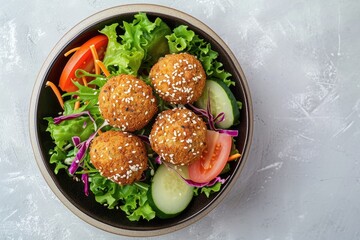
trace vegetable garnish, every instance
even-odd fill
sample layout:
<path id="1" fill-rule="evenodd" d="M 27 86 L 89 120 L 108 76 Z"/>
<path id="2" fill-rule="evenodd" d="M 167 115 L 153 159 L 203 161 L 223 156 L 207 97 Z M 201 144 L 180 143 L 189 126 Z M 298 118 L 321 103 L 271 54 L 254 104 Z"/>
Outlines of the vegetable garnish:
<path id="1" fill-rule="evenodd" d="M 162 164 L 162 161 L 160 156 L 157 156 L 155 159 L 155 163 L 160 164 L 158 165 Z"/>
<path id="2" fill-rule="evenodd" d="M 95 74 L 98 74 L 96 75 L 100 74 L 100 70 L 99 65 L 95 62 L 100 60 L 99 59 L 99 58 L 94 44 L 92 44 L 91 46 L 90 44 L 90 49 L 93 57 L 95 69 Z"/>
<path id="3" fill-rule="evenodd" d="M 46 86 L 49 86 L 52 90 L 56 96 L 62 109 L 64 109 L 64 104 L 63 99 L 58 89 L 52 82 L 48 81 L 46 82 Z"/>
<path id="4" fill-rule="evenodd" d="M 81 142 L 80 137 L 76 136 L 74 136 L 73 138 L 72 136 L 72 141 L 75 147 L 76 146 L 77 147 L 80 143 Z"/>
<path id="5" fill-rule="evenodd" d="M 207 130 L 206 143 L 207 141 L 207 147 L 202 156 L 197 160 L 189 165 L 189 176 L 192 181 L 200 183 L 204 183 L 209 182 L 215 178 L 221 173 L 225 166 L 228 160 L 231 151 L 232 145 L 232 137 L 226 134 L 224 134 L 211 130 Z"/>
<path id="6" fill-rule="evenodd" d="M 102 71 L 106 77 L 109 77 L 110 76 L 110 72 L 109 72 L 103 62 L 99 60 L 95 60 L 96 65 L 101 68 Z"/>
<path id="7" fill-rule="evenodd" d="M 238 135 L 238 130 L 221 129 L 218 129 L 216 130 L 220 133 L 224 133 L 229 135 L 233 137 L 237 137 Z"/>
<path id="8" fill-rule="evenodd" d="M 78 118 L 80 116 L 84 115 L 88 115 L 92 122 L 93 122 L 95 130 L 96 132 L 97 128 L 96 123 L 94 119 L 90 113 L 89 111 L 83 111 L 83 112 L 72 114 L 64 116 L 55 117 L 54 119 L 54 123 L 56 124 L 60 124 L 63 121 L 71 119 Z"/>
<path id="9" fill-rule="evenodd" d="M 208 120 L 209 126 L 211 130 L 216 130 L 215 125 L 215 119 L 219 119 L 219 115 L 214 118 L 214 117 L 211 112 L 211 103 L 210 98 L 208 98 L 206 111 Z M 221 119 L 222 120 L 224 120 L 220 118 L 219 123 Z M 223 115 L 225 114 L 221 113 L 219 114 L 223 114 Z"/>
<path id="10" fill-rule="evenodd" d="M 184 179 L 187 183 L 188 184 L 191 186 L 198 187 L 198 188 L 205 187 L 210 187 L 214 185 L 219 182 L 219 183 L 223 184 L 228 180 L 229 176 L 228 177 L 224 179 L 218 176 L 219 177 L 217 177 L 212 180 L 208 182 L 202 183 L 198 183 L 193 181 L 189 179 Z"/>
<path id="11" fill-rule="evenodd" d="M 215 126 L 215 123 L 220 122 L 225 118 L 224 113 L 221 113 L 214 117 L 209 110 L 210 108 L 211 107 L 207 107 L 207 109 L 206 110 L 198 108 L 191 104 L 186 105 L 193 110 L 196 114 L 206 119 L 209 127 L 212 130 L 217 130 Z M 208 102 L 208 106 L 210 105 L 210 102 Z"/>
<path id="12" fill-rule="evenodd" d="M 76 101 L 74 106 L 74 110 L 75 110 L 79 109 L 80 105 L 80 101 Z"/>
<path id="13" fill-rule="evenodd" d="M 69 168 L 69 173 L 72 175 L 76 172 L 81 163 L 81 162 L 84 157 L 92 139 L 94 138 L 96 134 L 92 134 L 89 138 L 89 139 L 77 145 L 76 147 L 78 150 L 78 151 L 75 156 L 75 157 L 72 162 L 70 167 Z"/>
<path id="14" fill-rule="evenodd" d="M 172 168 L 167 167 L 167 165 L 160 165 L 157 169 L 152 180 L 150 190 L 148 193 L 148 197 L 150 205 L 156 212 L 156 215 L 160 218 L 164 219 L 174 217 L 179 214 L 187 207 L 194 195 L 194 190 L 192 186 L 183 181 L 184 177 L 187 171 L 186 166 L 178 166 L 176 170 Z"/>
<path id="15" fill-rule="evenodd" d="M 80 79 L 75 76 L 75 71 L 78 69 L 82 69 L 88 72 L 91 72 L 95 66 L 90 46 L 93 45 L 95 46 L 99 59 L 102 59 L 105 53 L 106 47 L 108 42 L 108 38 L 103 35 L 97 35 L 86 42 L 74 53 L 66 64 L 61 74 L 59 82 L 59 86 L 63 91 L 68 92 L 73 92 L 78 89 L 73 82 L 77 82 L 82 80 L 80 77 Z"/>
<path id="16" fill-rule="evenodd" d="M 216 128 L 214 124 L 222 122 L 225 118 L 225 113 L 222 112 L 220 113 L 215 117 L 210 113 L 211 105 L 210 100 L 208 100 L 207 107 L 207 109 L 206 110 L 198 108 L 195 106 L 191 104 L 187 104 L 187 106 L 191 109 L 198 115 L 206 119 L 208 123 L 209 128 L 212 130 L 217 131 L 220 133 L 224 133 L 229 135 L 233 137 L 237 137 L 238 135 L 238 130 L 220 129 Z"/>
<path id="17" fill-rule="evenodd" d="M 241 157 L 241 154 L 239 153 L 235 153 L 237 154 L 234 154 L 230 156 L 229 155 L 228 161 L 232 161 L 236 159 Z"/>
<path id="18" fill-rule="evenodd" d="M 86 141 L 82 142 L 80 142 L 80 138 L 76 136 L 72 138 L 72 140 L 75 146 L 78 150 L 69 168 L 69 172 L 72 176 L 75 173 L 81 164 L 83 159 L 87 153 L 87 151 L 89 147 L 91 142 L 99 131 L 101 130 L 101 128 L 109 124 L 105 121 L 97 130 L 97 127 L 95 121 L 94 122 L 96 131 L 92 134 L 90 136 Z M 90 114 L 89 112 L 89 117 L 92 118 Z M 75 115 L 77 114 L 72 114 Z M 80 116 L 79 114 L 78 117 Z"/>
<path id="19" fill-rule="evenodd" d="M 89 177 L 87 173 L 83 173 L 81 178 L 84 184 L 84 192 L 87 197 L 89 194 Z"/>
<path id="20" fill-rule="evenodd" d="M 80 47 L 76 47 L 74 48 L 73 48 L 66 52 L 64 55 L 66 57 L 80 49 Z"/>
<path id="21" fill-rule="evenodd" d="M 87 80 L 85 76 L 83 76 L 81 77 L 84 85 L 85 86 L 86 86 L 87 88 L 88 84 Z"/>

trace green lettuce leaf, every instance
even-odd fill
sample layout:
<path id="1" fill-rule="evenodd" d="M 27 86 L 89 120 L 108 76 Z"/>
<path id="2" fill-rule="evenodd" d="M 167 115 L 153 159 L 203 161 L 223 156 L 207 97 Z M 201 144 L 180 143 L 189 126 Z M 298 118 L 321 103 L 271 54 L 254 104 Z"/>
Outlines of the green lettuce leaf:
<path id="1" fill-rule="evenodd" d="M 210 187 L 202 187 L 201 189 L 201 193 L 204 193 L 208 198 L 210 195 L 210 194 L 220 191 L 221 187 L 222 184 L 219 182 L 217 182 L 217 183 Z"/>
<path id="2" fill-rule="evenodd" d="M 104 34 L 108 37 L 108 44 L 106 52 L 103 61 L 105 65 L 110 72 L 115 75 L 122 74 L 126 74 L 137 75 L 138 70 L 140 67 L 142 60 L 144 56 L 144 53 L 135 49 L 130 50 L 125 48 L 125 46 L 121 44 L 117 41 L 118 37 L 116 30 L 118 23 L 114 23 L 114 24 L 104 27 L 100 32 Z"/>
<path id="3" fill-rule="evenodd" d="M 92 116 L 95 120 L 95 121 L 99 127 L 104 121 L 103 117 L 101 115 L 98 104 L 98 98 L 100 91 L 99 89 L 95 89 L 91 87 L 83 86 L 77 82 L 73 82 L 78 88 L 78 90 L 74 92 L 70 92 L 63 95 L 63 97 L 71 96 L 71 98 L 64 102 L 64 114 L 62 115 L 67 115 L 75 113 L 79 113 L 85 111 L 89 111 Z M 101 88 L 105 83 L 107 78 L 102 77 L 98 77 L 91 81 L 88 85 L 95 85 Z M 81 107 L 75 110 L 74 108 L 76 100 L 81 102 Z"/>
<path id="4" fill-rule="evenodd" d="M 119 36 L 117 32 L 118 23 L 107 26 L 104 27 L 100 32 L 106 35 L 109 39 L 107 49 L 103 61 L 108 70 L 113 74 L 117 75 L 122 73 L 127 74 L 138 75 L 140 67 L 148 68 L 158 60 L 158 58 L 169 52 L 167 41 L 165 36 L 171 34 L 171 30 L 160 18 L 156 18 L 154 22 L 150 21 L 145 13 L 139 13 L 134 16 L 134 19 L 132 23 L 123 22 L 123 27 L 125 31 L 123 35 Z M 117 41 L 120 36 L 121 42 Z"/>
<path id="5" fill-rule="evenodd" d="M 125 212 L 129 220 L 133 221 L 137 221 L 141 218 L 148 220 L 155 218 L 155 213 L 148 203 L 147 197 L 148 185 L 143 183 L 142 183 L 140 187 L 136 184 L 121 186 L 103 177 L 98 173 L 94 173 L 91 177 L 90 189 L 95 196 L 96 201 L 107 206 L 110 210 L 117 206 L 120 206 L 120 209 Z"/>
<path id="6" fill-rule="evenodd" d="M 166 37 L 167 35 L 171 34 L 171 30 L 166 23 L 161 20 L 160 18 L 156 18 L 154 22 L 150 21 L 145 13 L 140 13 L 135 15 L 132 23 L 123 22 L 125 31 L 124 35 L 120 36 L 122 40 L 122 44 L 129 50 L 135 49 L 144 53 L 143 64 L 150 67 L 161 57 L 170 52 Z"/>
<path id="7" fill-rule="evenodd" d="M 148 202 L 147 202 L 140 206 L 136 209 L 129 215 L 128 214 L 128 219 L 131 221 L 138 221 L 141 217 L 149 221 L 150 220 L 154 218 L 155 218 L 155 213 L 153 209 L 151 207 Z"/>
<path id="8" fill-rule="evenodd" d="M 54 171 L 55 174 L 58 174 L 59 170 L 62 169 L 67 169 L 68 167 L 68 166 L 64 164 L 64 161 L 67 157 L 66 152 L 64 151 L 60 148 L 56 146 L 55 147 L 54 149 L 50 151 L 51 156 L 50 159 L 50 163 L 52 164 L 56 164 Z"/>
<path id="9" fill-rule="evenodd" d="M 207 186 L 199 188 L 194 188 L 194 196 L 197 196 L 201 193 L 203 193 L 208 197 L 213 193 L 220 191 L 222 184 L 221 182 L 218 182 L 212 186 L 208 187 Z M 200 190 L 200 193 L 199 192 Z"/>
<path id="10" fill-rule="evenodd" d="M 228 72 L 223 69 L 223 64 L 217 60 L 219 54 L 211 48 L 211 44 L 207 42 L 192 31 L 187 29 L 188 27 L 184 25 L 181 25 L 174 29 L 172 34 L 167 36 L 169 47 L 171 53 L 187 52 L 198 57 L 199 61 L 201 62 L 206 73 L 209 79 L 218 79 L 224 82 L 228 86 L 235 85 L 235 82 L 230 79 L 232 75 Z"/>
<path id="11" fill-rule="evenodd" d="M 87 140 L 94 131 L 94 126 L 92 122 L 89 117 L 80 117 L 73 119 L 64 121 L 59 124 L 54 124 L 53 118 L 45 118 L 48 122 L 47 132 L 50 132 L 51 136 L 55 143 L 58 148 L 63 149 L 67 144 L 72 143 L 72 136 L 79 136 L 82 141 Z M 86 124 L 83 123 L 86 122 Z"/>

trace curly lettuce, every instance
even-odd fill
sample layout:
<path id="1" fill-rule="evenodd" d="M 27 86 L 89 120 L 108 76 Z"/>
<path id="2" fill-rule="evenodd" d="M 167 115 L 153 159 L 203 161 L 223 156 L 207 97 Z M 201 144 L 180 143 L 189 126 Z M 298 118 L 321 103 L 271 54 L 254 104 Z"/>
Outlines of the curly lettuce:
<path id="1" fill-rule="evenodd" d="M 217 182 L 217 183 L 211 186 L 207 186 L 194 188 L 194 196 L 197 196 L 202 193 L 206 195 L 206 197 L 209 197 L 212 193 L 219 192 L 221 188 L 222 184 L 221 182 Z M 200 190 L 200 194 L 199 192 Z"/>
<path id="2" fill-rule="evenodd" d="M 46 130 L 50 133 L 51 137 L 54 141 L 55 145 L 60 149 L 64 149 L 68 144 L 72 144 L 72 136 L 78 136 L 82 142 L 89 138 L 91 134 L 93 134 L 95 130 L 94 125 L 92 121 L 89 116 L 82 116 L 76 118 L 64 121 L 58 124 L 54 124 L 54 118 L 50 117 L 43 118 L 49 123 Z M 63 116 L 78 113 L 85 111 L 89 111 L 92 116 L 97 124 L 102 124 L 104 120 L 101 115 L 97 104 L 98 100 L 99 90 L 89 87 L 84 86 L 76 82 L 73 83 L 78 87 L 77 91 L 64 94 L 64 97 L 70 96 L 70 99 L 64 102 L 64 109 Z M 91 85 L 102 85 L 104 81 L 104 78 L 100 76 L 89 83 Z M 75 110 L 75 104 L 76 100 L 81 102 L 81 107 Z"/>
<path id="3" fill-rule="evenodd" d="M 165 36 L 171 34 L 171 29 L 160 18 L 156 18 L 154 22 L 150 21 L 145 13 L 139 13 L 134 16 L 134 19 L 132 23 L 123 22 L 123 28 L 125 31 L 123 35 L 118 35 L 117 31 L 118 23 L 107 26 L 104 27 L 100 32 L 106 35 L 109 39 L 107 49 L 103 61 L 108 70 L 113 74 L 120 74 L 124 73 L 127 74 L 138 75 L 140 68 L 148 69 L 153 64 L 162 56 L 169 52 L 169 48 Z M 121 41 L 118 41 L 119 37 Z"/>
<path id="4" fill-rule="evenodd" d="M 198 57 L 199 60 L 202 64 L 207 75 L 209 79 L 217 79 L 223 81 L 229 88 L 231 85 L 235 85 L 235 82 L 230 79 L 232 75 L 228 72 L 223 69 L 223 64 L 217 60 L 219 53 L 213 50 L 212 49 L 211 44 L 207 42 L 196 34 L 192 30 L 188 30 L 188 27 L 184 25 L 180 25 L 174 29 L 172 34 L 167 36 L 170 52 L 170 53 L 187 52 Z"/>
<path id="5" fill-rule="evenodd" d="M 54 173 L 57 174 L 58 174 L 59 170 L 64 169 L 68 169 L 68 167 L 64 162 L 64 161 L 67 157 L 67 153 L 63 150 L 57 146 L 55 146 L 55 148 L 50 151 L 51 156 L 50 159 L 50 163 L 55 165 Z"/>
<path id="6" fill-rule="evenodd" d="M 117 41 L 118 36 L 116 30 L 118 23 L 114 23 L 114 24 L 104 27 L 100 32 L 104 34 L 108 37 L 108 44 L 106 52 L 103 61 L 108 70 L 113 74 L 117 75 L 118 74 L 127 74 L 136 75 L 141 65 L 144 54 L 143 52 L 135 49 L 130 50 L 125 48 L 126 47 Z"/>
<path id="7" fill-rule="evenodd" d="M 144 183 L 138 184 L 134 184 L 122 186 L 103 177 L 98 173 L 90 175 L 90 189 L 95 196 L 96 201 L 107 206 L 110 210 L 117 206 L 120 206 L 120 209 L 126 213 L 128 219 L 132 221 L 137 221 L 141 218 L 148 220 L 155 218 L 155 213 L 148 203 L 147 197 L 147 193 L 149 186 Z"/>
<path id="8" fill-rule="evenodd" d="M 143 63 L 144 67 L 151 67 L 161 57 L 170 52 L 166 36 L 172 33 L 172 32 L 168 25 L 159 18 L 156 18 L 153 23 L 150 21 L 145 13 L 140 13 L 135 15 L 132 23 L 123 22 L 125 33 L 119 37 L 123 40 L 121 42 L 125 47 L 127 49 L 135 49 L 144 53 Z"/>
<path id="9" fill-rule="evenodd" d="M 89 117 L 80 117 L 62 122 L 59 124 L 55 124 L 52 118 L 45 118 L 48 122 L 47 132 L 49 132 L 57 147 L 63 149 L 67 144 L 71 143 L 73 136 L 79 136 L 82 141 L 86 140 L 94 131 L 94 127 Z"/>

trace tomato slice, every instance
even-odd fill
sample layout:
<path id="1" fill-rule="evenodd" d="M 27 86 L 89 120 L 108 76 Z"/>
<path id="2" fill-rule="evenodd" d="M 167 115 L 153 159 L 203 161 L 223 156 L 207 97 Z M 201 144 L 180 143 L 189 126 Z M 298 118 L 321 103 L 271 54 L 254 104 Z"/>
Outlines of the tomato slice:
<path id="1" fill-rule="evenodd" d="M 189 165 L 189 177 L 192 181 L 200 183 L 205 183 L 210 181 L 219 175 L 224 168 L 226 164 L 229 157 L 232 145 L 232 137 L 226 134 L 219 133 L 214 131 L 207 130 L 206 143 L 207 141 L 207 148 L 204 152 L 200 159 Z"/>
<path id="2" fill-rule="evenodd" d="M 100 60 L 102 60 L 104 56 L 108 42 L 108 38 L 104 35 L 97 35 L 86 42 L 74 53 L 68 61 L 64 68 L 60 77 L 59 83 L 59 87 L 64 91 L 69 92 L 76 91 L 77 87 L 73 83 L 72 81 L 78 81 L 82 84 L 82 80 L 76 77 L 74 72 L 78 69 L 82 69 L 88 72 L 94 73 L 94 62 L 92 54 L 90 48 L 91 45 L 94 45 L 97 52 Z"/>

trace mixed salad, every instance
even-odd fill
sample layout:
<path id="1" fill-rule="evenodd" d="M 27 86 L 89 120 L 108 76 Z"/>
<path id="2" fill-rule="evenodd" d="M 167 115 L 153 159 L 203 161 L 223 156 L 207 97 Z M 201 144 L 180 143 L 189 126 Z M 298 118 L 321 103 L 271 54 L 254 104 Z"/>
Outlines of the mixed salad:
<path id="1" fill-rule="evenodd" d="M 230 169 L 229 161 L 238 160 L 241 156 L 235 146 L 235 138 L 239 133 L 235 130 L 231 130 L 238 122 L 242 102 L 236 100 L 229 87 L 236 84 L 231 79 L 231 74 L 224 70 L 222 63 L 218 61 L 218 53 L 212 49 L 211 45 L 183 24 L 172 29 L 158 17 L 152 22 L 145 13 L 137 13 L 132 22 L 115 23 L 100 29 L 99 33 L 77 48 L 71 50 L 64 55 L 69 58 L 58 83 L 63 95 L 52 82 L 47 82 L 57 96 L 64 111 L 58 116 L 45 118 L 48 123 L 47 129 L 54 142 L 54 147 L 50 152 L 50 163 L 55 165 L 54 172 L 66 171 L 70 177 L 75 177 L 84 183 L 84 194 L 95 199 L 99 203 L 110 209 L 119 209 L 124 211 L 130 221 L 150 220 L 156 217 L 165 218 L 176 216 L 187 207 L 193 197 L 204 193 L 208 198 L 213 192 L 218 192 L 227 179 L 223 178 Z M 195 103 L 182 105 L 166 102 L 154 92 L 157 102 L 158 114 L 166 110 L 177 108 L 188 108 L 204 120 L 207 126 L 206 149 L 199 160 L 184 166 L 167 163 L 152 149 L 149 143 L 149 136 L 153 122 L 132 133 L 144 140 L 148 158 L 148 167 L 144 171 L 141 179 L 131 184 L 121 185 L 103 176 L 99 170 L 92 164 L 89 149 L 94 138 L 110 130 L 121 131 L 121 129 L 112 126 L 104 119 L 99 108 L 99 93 L 110 77 L 122 74 L 134 75 L 153 88 L 149 73 L 151 68 L 161 58 L 168 54 L 184 52 L 191 54 L 199 60 L 206 74 L 206 82 L 202 95 Z"/>

